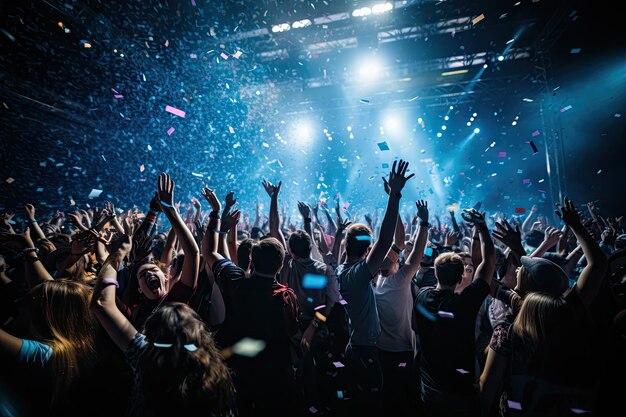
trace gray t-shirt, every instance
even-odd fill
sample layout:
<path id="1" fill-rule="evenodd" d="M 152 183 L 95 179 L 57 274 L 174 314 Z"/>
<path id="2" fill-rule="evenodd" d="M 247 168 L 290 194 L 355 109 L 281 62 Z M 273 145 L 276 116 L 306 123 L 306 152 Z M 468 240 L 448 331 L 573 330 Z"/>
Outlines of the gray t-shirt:
<path id="1" fill-rule="evenodd" d="M 381 333 L 377 345 L 380 349 L 391 352 L 401 352 L 414 351 L 415 347 L 415 335 L 411 326 L 411 320 L 413 312 L 413 298 L 411 288 L 411 283 L 412 275 L 408 275 L 408 268 L 401 267 L 396 274 L 386 277 L 380 277 L 374 289 L 375 297 L 381 329 Z"/>
<path id="2" fill-rule="evenodd" d="M 345 307 L 351 322 L 351 327 L 350 344 L 357 346 L 376 346 L 381 330 L 374 292 L 372 277 L 366 265 L 366 260 L 364 259 L 354 264 L 345 263 L 339 266 L 337 270 L 340 286 L 340 292 L 343 298 L 347 303 Z"/>

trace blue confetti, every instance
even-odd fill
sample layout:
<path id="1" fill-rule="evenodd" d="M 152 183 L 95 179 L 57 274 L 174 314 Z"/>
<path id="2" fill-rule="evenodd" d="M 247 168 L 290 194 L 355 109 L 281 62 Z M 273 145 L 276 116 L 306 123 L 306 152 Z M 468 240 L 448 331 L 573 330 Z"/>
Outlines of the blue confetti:
<path id="1" fill-rule="evenodd" d="M 328 280 L 326 276 L 322 275 L 310 274 L 305 274 L 302 281 L 302 287 L 305 289 L 320 289 L 324 288 L 327 284 Z"/>

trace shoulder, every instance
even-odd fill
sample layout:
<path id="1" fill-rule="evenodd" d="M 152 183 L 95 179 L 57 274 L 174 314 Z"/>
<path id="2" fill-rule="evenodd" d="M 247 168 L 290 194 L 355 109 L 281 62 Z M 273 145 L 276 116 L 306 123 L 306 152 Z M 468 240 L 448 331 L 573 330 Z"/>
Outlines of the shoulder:
<path id="1" fill-rule="evenodd" d="M 511 324 L 502 323 L 495 326 L 489 346 L 493 350 L 497 353 L 506 357 L 510 356 L 511 351 L 510 340 L 510 334 Z"/>
<path id="2" fill-rule="evenodd" d="M 145 335 L 139 332 L 137 332 L 134 337 L 129 343 L 128 347 L 124 354 L 127 362 L 133 370 L 136 368 L 142 353 L 148 345 Z"/>
<path id="3" fill-rule="evenodd" d="M 215 277 L 227 278 L 231 280 L 236 280 L 240 279 L 245 278 L 245 271 L 237 266 L 231 261 L 227 259 L 221 259 L 213 264 L 212 271 Z"/>

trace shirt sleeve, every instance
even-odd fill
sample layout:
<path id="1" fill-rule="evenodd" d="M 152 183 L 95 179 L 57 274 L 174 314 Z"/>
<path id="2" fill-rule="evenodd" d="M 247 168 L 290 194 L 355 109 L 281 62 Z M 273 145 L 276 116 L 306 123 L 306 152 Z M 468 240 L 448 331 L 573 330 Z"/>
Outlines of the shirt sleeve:
<path id="1" fill-rule="evenodd" d="M 366 264 L 366 260 L 364 259 L 357 263 L 353 267 L 353 274 L 354 279 L 358 281 L 359 285 L 369 285 L 372 278 L 372 276 Z"/>
<path id="2" fill-rule="evenodd" d="M 502 323 L 495 327 L 492 336 L 489 347 L 497 353 L 506 357 L 510 356 L 509 331 L 510 325 Z"/>
<path id="3" fill-rule="evenodd" d="M 227 259 L 221 259 L 213 264 L 212 272 L 216 280 L 221 286 L 228 285 L 227 283 L 232 281 L 236 281 L 245 278 L 245 271 L 237 266 L 231 261 Z"/>
<path id="4" fill-rule="evenodd" d="M 130 367 L 135 371 L 137 367 L 142 353 L 148 344 L 148 343 L 144 334 L 137 332 L 132 340 L 129 345 L 125 353 L 125 358 Z"/>
<path id="5" fill-rule="evenodd" d="M 337 302 L 341 299 L 338 284 L 338 279 L 335 272 L 334 268 L 326 264 L 326 276 L 328 281 L 326 288 L 326 305 L 331 307 Z"/>
<path id="6" fill-rule="evenodd" d="M 43 368 L 49 361 L 52 355 L 52 349 L 49 345 L 33 340 L 23 339 L 21 347 L 18 356 L 18 361 L 23 364 L 37 366 Z"/>

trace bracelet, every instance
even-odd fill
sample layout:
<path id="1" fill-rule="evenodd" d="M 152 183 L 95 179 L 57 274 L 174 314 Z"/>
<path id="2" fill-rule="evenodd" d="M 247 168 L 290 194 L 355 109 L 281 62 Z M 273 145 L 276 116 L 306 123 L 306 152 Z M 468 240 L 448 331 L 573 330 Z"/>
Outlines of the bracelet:
<path id="1" fill-rule="evenodd" d="M 28 223 L 36 223 L 39 222 L 35 219 L 26 219 L 25 222 Z"/>
<path id="2" fill-rule="evenodd" d="M 393 244 L 391 248 L 395 253 L 400 254 L 401 250 L 396 244 Z"/>
<path id="3" fill-rule="evenodd" d="M 116 278 L 105 278 L 101 280 L 102 284 L 106 286 L 111 285 L 115 285 L 116 288 L 119 288 L 119 284 Z"/>
<path id="4" fill-rule="evenodd" d="M 151 222 L 155 222 L 156 218 L 156 214 L 152 212 L 149 212 L 146 216 L 146 220 Z"/>
<path id="5" fill-rule="evenodd" d="M 215 211 L 211 211 L 209 214 L 209 218 L 214 219 L 220 219 L 220 215 L 219 212 Z"/>
<path id="6" fill-rule="evenodd" d="M 163 207 L 172 208 L 173 206 L 169 204 L 162 201 L 160 201 L 160 203 Z"/>
<path id="7" fill-rule="evenodd" d="M 37 254 L 39 253 L 39 249 L 35 247 L 30 247 L 22 250 L 16 257 L 16 258 L 18 257 L 23 258 L 24 256 L 25 255 L 29 253 L 34 252 Z"/>

